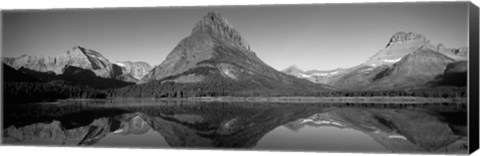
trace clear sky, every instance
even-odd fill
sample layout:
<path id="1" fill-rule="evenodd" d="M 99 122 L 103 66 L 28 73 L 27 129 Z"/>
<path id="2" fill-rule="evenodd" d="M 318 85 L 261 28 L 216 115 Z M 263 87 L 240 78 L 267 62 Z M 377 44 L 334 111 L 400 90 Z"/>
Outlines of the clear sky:
<path id="1" fill-rule="evenodd" d="M 433 43 L 442 43 L 449 47 L 467 46 L 467 3 L 413 3 L 327 4 L 314 5 L 262 6 L 186 7 L 172 7 L 125 9 L 93 9 L 69 10 L 13 11 L 3 12 L 3 40 L 2 55 L 10 57 L 25 54 L 52 56 L 62 54 L 74 46 L 80 45 L 100 52 L 111 61 L 145 61 L 153 65 L 157 65 L 161 63 L 181 39 L 189 35 L 196 22 L 202 18 L 210 10 L 218 11 L 233 25 L 250 44 L 252 50 L 266 63 L 279 70 L 294 64 L 303 69 L 317 69 L 322 70 L 351 67 L 362 63 L 386 45 L 389 39 L 395 32 L 402 31 L 408 32 L 412 31 L 423 34 Z"/>

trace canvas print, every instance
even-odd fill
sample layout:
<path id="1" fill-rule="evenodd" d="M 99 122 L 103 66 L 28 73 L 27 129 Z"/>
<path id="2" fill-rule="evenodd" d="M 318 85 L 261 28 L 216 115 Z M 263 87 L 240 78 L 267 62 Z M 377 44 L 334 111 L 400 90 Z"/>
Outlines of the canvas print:
<path id="1" fill-rule="evenodd" d="M 467 154 L 469 150 L 468 115 L 468 71 L 469 57 L 468 2 L 431 2 L 427 3 L 383 3 L 231 6 L 69 9 L 33 10 L 2 10 L 3 35 L 2 40 L 2 97 L 2 144 L 8 145 L 157 148 L 231 149 L 252 150 L 332 152 L 401 153 Z"/>

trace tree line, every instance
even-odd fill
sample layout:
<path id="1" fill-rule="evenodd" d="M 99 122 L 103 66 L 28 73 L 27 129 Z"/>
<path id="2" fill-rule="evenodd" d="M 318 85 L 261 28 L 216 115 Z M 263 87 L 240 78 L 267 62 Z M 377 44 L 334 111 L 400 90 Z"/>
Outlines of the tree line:
<path id="1" fill-rule="evenodd" d="M 199 97 L 213 97 L 226 96 L 249 97 L 270 96 L 268 97 L 291 96 L 304 96 L 327 97 L 376 97 L 380 96 L 395 97 L 423 97 L 446 98 L 454 98 L 467 97 L 467 91 L 466 87 L 451 87 L 435 88 L 406 90 L 394 90 L 360 91 L 326 91 L 316 92 L 292 90 L 271 90 L 256 86 L 248 82 L 232 84 L 234 83 L 224 83 L 220 81 L 213 83 L 178 84 L 171 82 L 156 82 L 126 87 L 107 91 L 107 97 L 122 97 L 145 98 L 176 98 Z"/>
<path id="2" fill-rule="evenodd" d="M 57 99 L 80 98 L 116 98 L 120 97 L 137 98 L 177 98 L 200 97 L 219 97 L 223 96 L 246 97 L 277 97 L 282 96 L 299 97 L 303 96 L 328 97 L 376 97 L 381 96 L 394 97 L 398 96 L 448 98 L 460 98 L 467 97 L 467 91 L 466 87 L 450 87 L 408 90 L 362 91 L 329 91 L 315 92 L 292 90 L 275 90 L 267 89 L 256 84 L 246 81 L 237 82 L 235 83 L 220 80 L 218 81 L 209 81 L 198 83 L 190 83 L 192 84 L 157 81 L 140 85 L 134 85 L 116 89 L 101 90 L 79 85 L 60 83 L 30 82 L 4 82 L 3 86 L 4 98 L 4 103 L 20 103 L 40 101 L 53 101 Z"/>
<path id="3" fill-rule="evenodd" d="M 106 98 L 106 94 L 103 91 L 87 87 L 57 83 L 30 82 L 3 82 L 4 104 L 13 103 L 19 103 L 41 101 L 53 101 L 57 99 L 78 98 Z"/>

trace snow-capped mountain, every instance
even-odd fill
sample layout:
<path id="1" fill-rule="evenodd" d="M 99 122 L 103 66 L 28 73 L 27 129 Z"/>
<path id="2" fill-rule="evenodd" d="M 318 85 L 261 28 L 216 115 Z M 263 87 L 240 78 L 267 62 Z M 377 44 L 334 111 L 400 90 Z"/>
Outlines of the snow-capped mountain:
<path id="1" fill-rule="evenodd" d="M 373 66 L 390 65 L 397 62 L 406 55 L 411 53 L 424 46 L 429 44 L 431 42 L 423 35 L 418 33 L 410 32 L 409 33 L 403 32 L 396 32 L 390 39 L 385 48 L 384 48 L 379 51 L 374 55 L 367 60 L 364 64 L 365 65 Z"/>
<path id="2" fill-rule="evenodd" d="M 396 32 L 390 39 L 386 47 L 379 51 L 365 62 L 357 66 L 346 69 L 339 69 L 320 72 L 312 70 L 306 72 L 293 66 L 283 70 L 284 73 L 309 80 L 316 83 L 322 83 L 330 85 L 340 89 L 355 90 L 384 89 L 394 89 L 423 86 L 432 81 L 437 77 L 443 74 L 448 64 L 460 61 L 464 61 L 468 59 L 468 48 L 464 47 L 456 48 L 448 48 L 441 44 L 435 45 L 430 43 L 423 34 L 411 32 L 407 33 L 403 32 Z M 397 74 L 393 74 L 395 70 Z"/>
<path id="3" fill-rule="evenodd" d="M 377 74 L 372 80 L 372 83 L 367 87 L 370 89 L 399 89 L 409 87 L 413 87 L 422 86 L 433 80 L 438 76 L 443 74 L 449 64 L 455 61 L 451 58 L 447 57 L 447 56 L 435 51 L 427 48 L 422 48 L 404 57 L 398 62 L 394 64 L 390 67 Z"/>
<path id="4" fill-rule="evenodd" d="M 296 78 L 285 74 L 278 71 L 266 64 L 251 50 L 247 42 L 233 26 L 228 23 L 226 19 L 217 12 L 209 12 L 201 20 L 196 23 L 190 35 L 182 40 L 178 44 L 160 65 L 156 66 L 146 75 L 141 79 L 145 85 L 139 87 L 152 87 L 151 83 L 158 83 L 162 84 L 166 83 L 183 84 L 188 84 L 188 87 L 178 88 L 182 91 L 212 90 L 211 92 L 252 94 L 252 90 L 261 93 L 269 93 L 273 91 L 284 92 L 292 91 L 307 92 L 319 91 L 326 89 L 321 85 L 315 84 L 305 80 Z"/>
<path id="5" fill-rule="evenodd" d="M 414 88 L 423 87 L 433 80 L 437 77 L 442 75 L 448 64 L 467 59 L 468 55 L 468 48 L 460 48 L 456 49 L 443 47 L 440 43 L 440 46 L 435 46 L 428 41 L 425 36 L 420 34 L 411 32 L 410 33 L 396 32 L 392 37 L 386 47 L 378 52 L 363 64 L 349 69 L 346 73 L 338 76 L 327 83 L 338 88 L 356 90 L 367 90 L 376 89 L 380 90 L 391 89 Z"/>

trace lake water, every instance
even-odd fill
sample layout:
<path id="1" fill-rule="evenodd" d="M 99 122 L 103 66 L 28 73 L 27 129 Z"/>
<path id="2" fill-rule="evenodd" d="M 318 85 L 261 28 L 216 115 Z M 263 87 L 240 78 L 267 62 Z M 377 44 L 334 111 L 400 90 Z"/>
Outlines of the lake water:
<path id="1" fill-rule="evenodd" d="M 19 145 L 41 145 L 117 147 L 162 148 L 174 147 L 179 148 L 224 148 L 266 150 L 305 151 L 407 153 L 467 153 L 468 148 L 466 104 L 351 104 L 319 103 L 315 104 L 297 103 L 276 103 L 206 102 L 150 100 L 78 100 L 52 103 L 44 103 L 12 106 L 7 104 L 4 108 L 3 143 Z"/>

